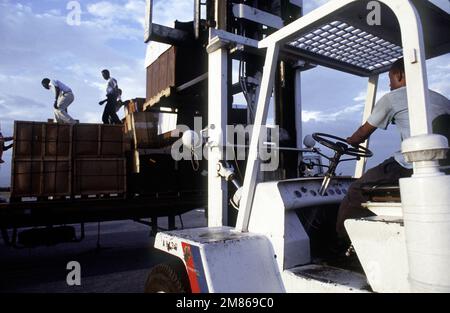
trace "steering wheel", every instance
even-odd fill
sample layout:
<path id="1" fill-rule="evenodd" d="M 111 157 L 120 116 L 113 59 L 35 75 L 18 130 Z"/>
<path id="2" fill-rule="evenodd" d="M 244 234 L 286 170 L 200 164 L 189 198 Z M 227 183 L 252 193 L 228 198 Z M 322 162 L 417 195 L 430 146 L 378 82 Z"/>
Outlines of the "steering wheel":
<path id="1" fill-rule="evenodd" d="M 333 176 L 335 176 L 335 172 L 338 165 L 340 161 L 345 161 L 356 160 L 352 159 L 341 160 L 342 155 L 348 155 L 356 157 L 358 160 L 362 157 L 365 158 L 369 158 L 373 156 L 373 153 L 368 149 L 360 145 L 356 146 L 356 147 L 349 145 L 345 139 L 335 136 L 327 134 L 321 133 L 314 133 L 312 136 L 318 143 L 335 151 L 335 155 L 331 158 L 321 153 L 317 150 L 318 153 L 328 159 L 330 162 L 327 173 L 326 173 L 321 187 L 319 192 L 322 196 L 326 194 L 327 189 L 330 183 Z"/>
<path id="2" fill-rule="evenodd" d="M 356 146 L 356 147 L 349 145 L 345 139 L 335 136 L 327 134 L 321 133 L 314 133 L 312 136 L 317 142 L 335 151 L 341 155 L 348 155 L 352 156 L 359 157 L 369 158 L 373 156 L 373 153 L 368 149 L 360 145 Z M 333 141 L 329 139 L 335 139 Z"/>

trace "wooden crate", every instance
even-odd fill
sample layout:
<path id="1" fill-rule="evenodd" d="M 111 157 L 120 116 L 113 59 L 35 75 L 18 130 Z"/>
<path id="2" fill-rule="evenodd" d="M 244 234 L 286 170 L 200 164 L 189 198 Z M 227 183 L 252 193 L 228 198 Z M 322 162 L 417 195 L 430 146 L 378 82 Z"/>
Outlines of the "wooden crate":
<path id="1" fill-rule="evenodd" d="M 124 130 L 123 132 L 124 126 L 122 125 L 101 125 L 100 128 L 100 153 L 99 151 L 100 156 L 108 158 L 120 157 L 124 157 Z"/>
<path id="2" fill-rule="evenodd" d="M 123 125 L 112 125 L 90 124 L 77 124 L 73 126 L 73 154 L 74 158 L 119 158 L 124 156 L 124 136 Z"/>
<path id="3" fill-rule="evenodd" d="M 74 196 L 81 195 L 120 194 L 126 194 L 126 158 L 117 158 L 115 159 L 78 159 L 74 161 L 74 177 L 73 192 Z"/>
<path id="4" fill-rule="evenodd" d="M 43 153 L 43 127 L 44 123 L 40 122 L 34 122 L 16 121 L 14 125 L 14 140 L 13 155 L 13 159 L 22 158 L 31 158 L 35 157 L 40 158 Z"/>
<path id="5" fill-rule="evenodd" d="M 14 141 L 13 160 L 35 158 L 39 159 L 48 157 L 59 158 L 67 158 L 71 156 L 72 150 L 71 146 L 72 136 L 72 126 L 67 124 L 61 124 L 38 122 L 28 122 L 16 121 L 14 128 Z"/>
<path id="6" fill-rule="evenodd" d="M 31 160 L 15 160 L 12 167 L 13 171 L 11 179 L 11 198 L 30 197 L 71 196 L 71 164 L 70 159 L 64 160 Z"/>
<path id="7" fill-rule="evenodd" d="M 126 108 L 125 113 L 126 115 L 131 114 L 137 112 L 142 112 L 144 108 L 144 103 L 145 105 L 146 99 L 144 98 L 134 98 L 136 99 L 132 99 L 127 102 L 126 103 Z"/>
<path id="8" fill-rule="evenodd" d="M 128 138 L 130 138 L 133 144 L 136 149 L 144 149 L 153 147 L 157 144 L 158 138 L 158 113 L 148 112 L 138 112 L 136 113 L 127 115 L 126 119 L 126 123 L 125 130 Z"/>
<path id="9" fill-rule="evenodd" d="M 177 47 L 171 47 L 166 51 L 156 60 L 147 68 L 147 101 L 148 101 L 164 91 L 171 87 L 175 87 L 176 81 L 175 68 L 175 64 L 177 52 Z"/>
<path id="10" fill-rule="evenodd" d="M 99 148 L 100 128 L 98 124 L 79 124 L 73 127 L 73 153 L 74 157 L 94 157 L 98 156 L 99 152 Z"/>
<path id="11" fill-rule="evenodd" d="M 52 157 L 57 158 L 70 158 L 72 154 L 72 125 L 66 124 L 45 123 L 43 126 L 44 139 L 43 144 L 43 157 L 46 158 Z"/>
<path id="12" fill-rule="evenodd" d="M 71 194 L 72 169 L 70 160 L 62 161 L 53 161 L 43 160 L 43 168 L 42 187 L 41 191 L 43 196 L 70 196 Z"/>
<path id="13" fill-rule="evenodd" d="M 146 101 L 144 108 L 153 106 L 165 97 L 169 97 L 176 94 L 176 88 L 179 87 L 208 72 L 208 56 L 206 51 L 200 43 L 195 45 L 172 47 L 163 53 L 151 64 L 147 68 Z"/>

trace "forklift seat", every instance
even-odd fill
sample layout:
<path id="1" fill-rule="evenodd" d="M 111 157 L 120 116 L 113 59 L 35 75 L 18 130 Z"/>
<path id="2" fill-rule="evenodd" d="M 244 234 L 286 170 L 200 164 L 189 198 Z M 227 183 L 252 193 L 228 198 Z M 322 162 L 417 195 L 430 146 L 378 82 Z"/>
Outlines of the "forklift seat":
<path id="1" fill-rule="evenodd" d="M 363 194 L 369 197 L 369 201 L 374 202 L 401 202 L 400 191 L 399 185 L 368 185 L 363 188 Z M 439 116 L 434 119 L 432 125 L 433 133 L 442 135 L 446 137 L 450 143 L 450 114 L 444 114 Z M 448 175 L 450 174 L 450 152 L 448 152 L 446 159 L 440 161 L 441 171 Z"/>
<path id="2" fill-rule="evenodd" d="M 363 187 L 363 194 L 368 196 L 368 201 L 361 205 L 370 211 L 377 216 L 394 216 L 400 218 L 403 216 L 401 202 L 400 191 L 400 187 L 397 185 L 377 185 L 369 186 L 370 185 Z"/>
<path id="3" fill-rule="evenodd" d="M 369 201 L 374 202 L 401 202 L 400 189 L 399 185 L 368 185 L 362 188 L 363 194 L 369 197 Z"/>

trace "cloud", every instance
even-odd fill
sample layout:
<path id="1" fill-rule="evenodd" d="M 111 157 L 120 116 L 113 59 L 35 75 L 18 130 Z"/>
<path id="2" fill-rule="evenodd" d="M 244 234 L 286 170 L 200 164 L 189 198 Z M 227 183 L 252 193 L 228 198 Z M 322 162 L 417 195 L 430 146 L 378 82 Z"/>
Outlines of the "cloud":
<path id="1" fill-rule="evenodd" d="M 174 26 L 174 20 L 183 21 L 192 21 L 193 17 L 194 0 L 187 0 L 183 1 L 177 0 L 160 0 L 155 3 L 153 8 L 154 12 L 154 18 L 153 22 L 156 23 L 167 26 L 172 27 Z"/>
<path id="2" fill-rule="evenodd" d="M 331 0 L 312 0 L 310 1 L 304 1 L 304 9 L 305 13 L 308 13 L 313 10 L 316 9 L 321 6 L 325 4 Z"/>
<path id="3" fill-rule="evenodd" d="M 438 92 L 444 95 L 450 99 L 450 83 L 449 85 L 450 77 L 450 54 L 446 54 L 446 55 L 427 61 L 428 73 L 429 87 L 433 90 Z"/>
<path id="4" fill-rule="evenodd" d="M 8 123 L 7 124 L 11 125 L 14 120 L 20 120 L 36 118 L 42 118 L 42 115 L 49 111 L 44 103 L 39 102 L 27 97 L 15 95 L 11 95 L 0 93 L 0 107 L 2 114 L 1 120 Z M 8 105 L 11 103 L 16 103 L 21 105 L 14 106 Z M 9 132 L 11 127 L 8 127 Z"/>
<path id="5" fill-rule="evenodd" d="M 331 122 L 349 118 L 353 120 L 353 118 L 360 116 L 364 108 L 364 103 L 353 104 L 338 111 L 333 112 L 325 111 L 311 111 L 305 110 L 302 114 L 302 120 L 305 122 L 312 121 L 312 120 L 324 122 Z M 361 118 L 355 120 L 362 119 Z"/>
<path id="6" fill-rule="evenodd" d="M 97 17 L 103 20 L 108 22 L 108 24 L 114 24 L 118 21 L 125 21 L 138 23 L 143 28 L 145 24 L 144 12 L 145 14 L 145 1 L 141 0 L 128 0 L 125 4 L 113 3 L 109 1 L 103 1 L 94 3 L 87 6 L 87 12 L 93 16 Z"/>

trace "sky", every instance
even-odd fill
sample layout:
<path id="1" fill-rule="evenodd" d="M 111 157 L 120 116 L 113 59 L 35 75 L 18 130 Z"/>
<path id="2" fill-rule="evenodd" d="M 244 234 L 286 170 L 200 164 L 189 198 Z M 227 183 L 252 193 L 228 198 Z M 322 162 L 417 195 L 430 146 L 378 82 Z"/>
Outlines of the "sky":
<path id="1" fill-rule="evenodd" d="M 4 135 L 12 135 L 14 120 L 45 121 L 53 116 L 53 95 L 39 84 L 43 77 L 58 79 L 71 87 L 75 95 L 75 102 L 68 108 L 71 116 L 83 122 L 93 123 L 100 122 L 103 108 L 97 104 L 105 95 L 105 82 L 100 75 L 101 69 L 108 68 L 119 83 L 124 99 L 145 97 L 146 76 L 145 71 L 146 46 L 143 41 L 145 0 L 113 0 L 109 1 L 93 0 L 70 1 L 66 0 L 0 0 L 0 120 L 1 130 Z M 367 83 L 365 79 L 323 68 L 304 72 L 302 90 L 304 133 L 324 132 L 347 137 L 361 124 L 364 99 Z M 155 0 L 154 22 L 172 27 L 175 19 L 186 21 L 192 20 L 193 0 Z M 450 98 L 450 55 L 428 61 L 429 87 Z M 373 136 L 372 149 L 377 153 L 369 162 L 369 166 L 377 164 L 399 148 L 401 141 L 391 139 L 398 137 L 394 127 L 387 131 L 379 131 Z M 0 186 L 9 186 L 11 151 L 4 154 L 5 161 L 0 170 Z M 304 0 L 306 14 L 328 0 Z M 384 74 L 380 81 L 378 97 L 387 92 L 389 87 L 387 78 Z M 450 0 L 434 0 L 436 4 L 450 13 Z M 74 4 L 79 6 L 81 13 L 79 23 L 73 23 Z M 351 175 L 352 164 L 344 164 L 337 171 Z"/>

